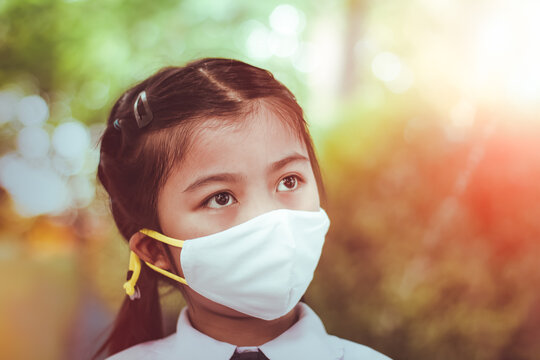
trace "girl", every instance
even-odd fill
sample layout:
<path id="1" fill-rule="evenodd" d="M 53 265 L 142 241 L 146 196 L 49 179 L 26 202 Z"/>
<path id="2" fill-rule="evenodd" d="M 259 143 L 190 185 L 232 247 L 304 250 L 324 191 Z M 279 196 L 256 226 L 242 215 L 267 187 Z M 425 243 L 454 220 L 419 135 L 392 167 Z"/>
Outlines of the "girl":
<path id="1" fill-rule="evenodd" d="M 128 278 L 124 286 L 127 294 L 112 331 L 102 350 L 108 350 L 114 360 L 127 359 L 389 359 L 371 349 L 327 334 L 319 318 L 308 306 L 300 301 L 312 278 L 329 224 L 328 217 L 319 204 L 323 188 L 314 149 L 301 109 L 290 92 L 267 71 L 236 60 L 209 58 L 192 62 L 183 67 L 166 68 L 128 90 L 113 106 L 106 129 L 102 137 L 98 177 L 109 195 L 112 214 L 119 230 L 128 243 L 131 251 Z M 176 333 L 163 339 L 157 280 L 165 280 L 175 284 L 188 304 L 180 313 Z"/>

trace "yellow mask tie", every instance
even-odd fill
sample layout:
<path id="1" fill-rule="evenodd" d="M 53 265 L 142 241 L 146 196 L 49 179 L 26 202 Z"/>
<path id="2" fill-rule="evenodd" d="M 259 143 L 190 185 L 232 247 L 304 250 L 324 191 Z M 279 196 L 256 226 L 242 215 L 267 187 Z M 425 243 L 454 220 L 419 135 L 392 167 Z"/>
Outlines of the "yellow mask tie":
<path id="1" fill-rule="evenodd" d="M 141 262 L 139 257 L 132 251 L 130 253 L 129 270 L 133 272 L 129 280 L 125 282 L 123 286 L 127 294 L 132 298 L 137 297 L 136 290 L 136 284 L 140 275 L 141 267 Z M 183 248 L 184 240 L 175 239 L 164 235 L 156 231 L 148 229 L 141 229 L 140 232 L 159 241 L 173 246 Z M 185 279 L 177 275 L 171 273 L 145 261 L 145 264 L 153 270 L 180 283 L 187 285 L 187 283 Z"/>
<path id="2" fill-rule="evenodd" d="M 130 279 L 125 282 L 123 286 L 125 290 L 127 295 L 129 295 L 133 299 L 135 295 L 136 283 L 140 275 L 141 268 L 140 259 L 135 253 L 131 251 L 130 254 L 129 265 L 129 269 L 132 273 Z"/>
<path id="3" fill-rule="evenodd" d="M 159 241 L 173 246 L 182 248 L 184 243 L 184 240 L 178 240 L 164 235 L 156 231 L 148 229 L 142 229 L 138 231 Z"/>

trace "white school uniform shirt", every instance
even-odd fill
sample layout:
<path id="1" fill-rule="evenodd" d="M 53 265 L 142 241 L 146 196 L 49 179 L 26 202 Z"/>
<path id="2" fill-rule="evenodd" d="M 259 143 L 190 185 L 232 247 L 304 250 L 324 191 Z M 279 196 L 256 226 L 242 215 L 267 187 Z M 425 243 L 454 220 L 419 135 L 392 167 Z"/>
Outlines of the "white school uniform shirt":
<path id="1" fill-rule="evenodd" d="M 366 346 L 359 344 L 327 334 L 321 320 L 309 306 L 303 303 L 299 303 L 299 320 L 290 328 L 274 339 L 258 347 L 269 360 L 286 360 L 295 359 L 318 360 L 391 360 L 390 358 Z M 237 347 L 234 345 L 216 340 L 198 331 L 191 325 L 187 313 L 187 308 L 183 308 L 180 314 L 177 326 L 177 332 L 158 340 L 150 341 L 133 346 L 114 355 L 106 360 L 132 360 L 145 359 L 168 360 L 230 360 Z M 256 347 L 238 347 L 239 352 L 258 349 Z"/>

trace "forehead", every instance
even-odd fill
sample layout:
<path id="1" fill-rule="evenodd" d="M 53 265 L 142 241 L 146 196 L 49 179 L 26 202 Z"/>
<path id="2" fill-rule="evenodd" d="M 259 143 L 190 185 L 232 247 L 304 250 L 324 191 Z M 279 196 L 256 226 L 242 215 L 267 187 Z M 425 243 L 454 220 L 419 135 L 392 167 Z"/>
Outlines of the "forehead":
<path id="1" fill-rule="evenodd" d="M 290 123 L 274 112 L 262 109 L 242 118 L 230 119 L 209 119 L 202 122 L 192 134 L 189 148 L 182 160 L 178 165 L 172 175 L 180 173 L 182 178 L 188 180 L 202 173 L 218 171 L 236 172 L 245 172 L 254 171 L 262 165 L 277 161 L 292 154 L 297 153 L 308 157 L 307 149 L 298 132 Z"/>

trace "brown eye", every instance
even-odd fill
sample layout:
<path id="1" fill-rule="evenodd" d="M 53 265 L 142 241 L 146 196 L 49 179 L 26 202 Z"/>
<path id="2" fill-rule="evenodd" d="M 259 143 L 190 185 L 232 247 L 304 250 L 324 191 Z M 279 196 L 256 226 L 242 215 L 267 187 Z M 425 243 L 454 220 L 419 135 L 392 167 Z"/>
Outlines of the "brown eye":
<path id="1" fill-rule="evenodd" d="M 287 176 L 281 180 L 278 186 L 278 191 L 291 191 L 297 188 L 298 184 L 298 180 L 296 176 Z"/>
<path id="2" fill-rule="evenodd" d="M 216 203 L 222 206 L 224 206 L 228 203 L 230 198 L 229 194 L 225 193 L 221 193 L 217 195 L 216 194 L 215 198 Z"/>
<path id="3" fill-rule="evenodd" d="M 224 192 L 215 195 L 210 198 L 207 203 L 206 206 L 210 208 L 219 208 L 231 205 L 232 204 L 234 199 L 231 194 Z"/>

